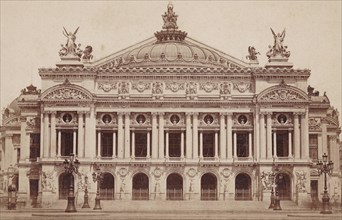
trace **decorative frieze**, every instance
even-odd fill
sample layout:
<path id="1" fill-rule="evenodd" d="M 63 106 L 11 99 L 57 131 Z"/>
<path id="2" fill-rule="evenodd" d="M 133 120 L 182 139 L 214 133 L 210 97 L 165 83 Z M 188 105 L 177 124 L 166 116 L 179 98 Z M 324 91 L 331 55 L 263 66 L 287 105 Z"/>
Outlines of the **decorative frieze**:
<path id="1" fill-rule="evenodd" d="M 251 89 L 251 83 L 241 82 L 234 82 L 233 85 L 235 90 L 237 90 L 241 93 L 247 92 L 246 91 Z"/>
<path id="2" fill-rule="evenodd" d="M 204 83 L 200 83 L 200 90 L 204 90 L 206 93 L 210 93 L 214 90 L 218 90 L 218 83 L 210 82 L 206 82 Z"/>
<path id="3" fill-rule="evenodd" d="M 102 89 L 105 92 L 110 92 L 112 90 L 117 89 L 117 83 L 115 82 L 106 81 L 104 82 L 98 82 L 98 89 Z"/>
<path id="4" fill-rule="evenodd" d="M 145 90 L 149 90 L 151 88 L 151 84 L 148 82 L 138 81 L 140 82 L 133 82 L 132 84 L 132 88 L 133 90 L 137 90 L 140 93 L 144 92 Z"/>
<path id="5" fill-rule="evenodd" d="M 231 82 L 222 82 L 220 85 L 220 94 L 222 95 L 226 95 L 231 94 L 232 84 Z"/>
<path id="6" fill-rule="evenodd" d="M 89 99 L 88 95 L 87 95 L 80 91 L 72 88 L 62 88 L 54 91 L 53 91 L 44 97 L 46 99 L 65 100 L 82 100 Z"/>
<path id="7" fill-rule="evenodd" d="M 197 93 L 197 83 L 195 82 L 188 82 L 186 85 L 186 94 L 189 95 L 196 95 Z"/>
<path id="8" fill-rule="evenodd" d="M 152 85 L 152 94 L 163 94 L 163 83 L 161 82 L 154 82 Z"/>
<path id="9" fill-rule="evenodd" d="M 166 82 L 166 90 L 170 90 L 175 93 L 176 92 L 178 92 L 180 90 L 184 90 L 185 88 L 185 84 L 183 83 L 181 83 L 173 81 L 174 82 Z"/>

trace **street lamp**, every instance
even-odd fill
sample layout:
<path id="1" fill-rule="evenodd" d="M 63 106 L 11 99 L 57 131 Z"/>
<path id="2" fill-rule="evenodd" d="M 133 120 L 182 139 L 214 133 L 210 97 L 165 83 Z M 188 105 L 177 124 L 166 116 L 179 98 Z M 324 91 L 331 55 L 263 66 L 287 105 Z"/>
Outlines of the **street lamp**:
<path id="1" fill-rule="evenodd" d="M 70 176 L 68 199 L 67 207 L 65 211 L 66 212 L 76 212 L 75 203 L 74 189 L 73 178 L 73 173 L 77 174 L 80 163 L 75 157 L 74 154 L 70 154 L 70 160 L 65 159 L 65 160 L 63 163 L 65 169 L 65 173 L 69 174 Z"/>
<path id="2" fill-rule="evenodd" d="M 85 178 L 85 183 L 84 198 L 84 202 L 82 208 L 90 208 L 88 201 L 89 196 L 88 195 L 88 178 L 87 176 L 83 177 Z"/>
<path id="3" fill-rule="evenodd" d="M 330 198 L 329 197 L 327 190 L 327 178 L 326 174 L 328 173 L 329 175 L 332 173 L 333 169 L 333 163 L 330 159 L 329 163 L 327 160 L 328 156 L 325 152 L 323 156 L 323 161 L 324 162 L 320 161 L 317 163 L 319 175 L 322 175 L 320 174 L 324 173 L 324 191 L 322 199 L 323 205 L 322 211 L 319 213 L 324 214 L 332 214 L 332 211 L 330 210 L 329 203 Z"/>
<path id="4" fill-rule="evenodd" d="M 273 210 L 282 210 L 280 205 L 279 188 L 279 184 L 282 183 L 283 179 L 283 174 L 280 173 L 275 176 L 275 184 L 276 190 L 274 202 L 274 206 Z"/>
<path id="5" fill-rule="evenodd" d="M 270 177 L 270 182 L 272 183 L 271 188 L 271 196 L 270 200 L 271 202 L 269 208 L 269 209 L 273 209 L 274 207 L 274 189 L 275 185 L 274 181 L 275 177 L 275 174 L 273 170 L 273 166 L 272 168 L 272 174 L 271 172 L 269 179 Z"/>
<path id="6" fill-rule="evenodd" d="M 95 201 L 95 205 L 93 209 L 94 210 L 100 210 L 102 209 L 100 203 L 100 184 L 102 183 L 103 179 L 103 175 L 99 167 L 97 165 L 92 175 L 93 181 L 97 183 L 97 189 Z"/>

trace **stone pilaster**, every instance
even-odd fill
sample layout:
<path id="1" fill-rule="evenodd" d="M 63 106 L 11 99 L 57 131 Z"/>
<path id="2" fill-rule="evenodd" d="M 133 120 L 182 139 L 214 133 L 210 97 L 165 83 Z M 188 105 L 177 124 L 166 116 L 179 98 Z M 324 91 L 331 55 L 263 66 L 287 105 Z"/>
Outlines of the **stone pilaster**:
<path id="1" fill-rule="evenodd" d="M 191 124 L 191 115 L 190 113 L 186 113 L 186 157 L 187 159 L 191 159 L 192 157 L 192 141 Z M 167 142 L 168 144 L 168 141 Z"/>
<path id="2" fill-rule="evenodd" d="M 227 140 L 225 125 L 225 115 L 227 114 L 221 113 L 220 114 L 220 145 L 219 143 L 220 149 L 220 158 L 224 160 L 225 159 L 226 159 L 227 150 L 226 145 L 226 138 Z"/>
<path id="3" fill-rule="evenodd" d="M 118 158 L 122 159 L 124 156 L 124 139 L 123 122 L 123 113 L 121 112 L 119 112 L 117 113 L 118 117 L 118 138 L 117 136 L 118 142 L 118 150 L 117 155 L 118 153 Z"/>
<path id="4" fill-rule="evenodd" d="M 232 113 L 227 113 L 227 156 L 228 160 L 231 159 L 232 159 L 232 154 L 233 156 L 232 151 L 233 147 L 232 143 L 233 145 L 232 130 Z"/>
<path id="5" fill-rule="evenodd" d="M 151 113 L 152 117 L 152 142 L 152 159 L 154 159 L 158 158 L 158 138 L 157 121 L 157 113 L 153 112 Z"/>
<path id="6" fill-rule="evenodd" d="M 294 154 L 295 159 L 300 159 L 300 137 L 299 120 L 299 115 L 298 113 L 294 113 L 294 148 L 295 154 L 294 152 L 295 156 Z"/>
<path id="7" fill-rule="evenodd" d="M 266 136 L 267 153 L 267 159 L 271 159 L 272 157 L 272 114 L 271 112 L 267 112 L 266 125 L 267 126 L 266 133 L 267 131 Z"/>
<path id="8" fill-rule="evenodd" d="M 50 146 L 51 150 L 50 155 L 53 159 L 54 158 L 56 157 L 56 141 L 57 137 L 56 130 L 56 112 L 51 112 L 51 121 L 50 134 L 51 132 Z"/>
<path id="9" fill-rule="evenodd" d="M 158 141 L 159 148 L 159 157 L 158 155 L 159 159 L 165 158 L 164 157 L 164 114 L 163 112 L 158 114 L 159 116 L 159 136 L 158 134 L 159 138 L 158 140 L 159 142 Z"/>
<path id="10" fill-rule="evenodd" d="M 128 112 L 125 113 L 124 128 L 124 158 L 130 158 L 130 113 Z"/>
<path id="11" fill-rule="evenodd" d="M 266 151 L 267 147 L 266 144 L 266 140 L 265 123 L 265 115 L 264 113 L 260 113 L 260 159 L 266 159 Z"/>
<path id="12" fill-rule="evenodd" d="M 193 150 L 192 148 L 193 152 L 193 158 L 196 159 L 198 158 L 198 113 L 196 112 L 197 113 L 193 113 L 193 127 L 192 142 Z"/>

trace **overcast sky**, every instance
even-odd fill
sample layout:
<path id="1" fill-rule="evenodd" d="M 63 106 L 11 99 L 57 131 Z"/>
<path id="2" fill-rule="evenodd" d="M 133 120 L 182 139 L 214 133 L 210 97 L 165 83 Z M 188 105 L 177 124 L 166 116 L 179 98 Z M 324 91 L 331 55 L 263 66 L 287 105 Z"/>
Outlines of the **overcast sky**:
<path id="1" fill-rule="evenodd" d="M 188 36 L 237 58 L 242 59 L 248 54 L 247 50 L 248 46 L 253 46 L 261 53 L 259 57 L 260 65 L 264 66 L 267 61 L 266 54 L 269 45 L 273 45 L 273 36 L 270 30 L 271 26 L 277 33 L 286 28 L 286 35 L 284 43 L 291 52 L 289 61 L 293 63 L 295 68 L 308 68 L 312 70 L 309 84 L 322 93 L 326 91 L 332 105 L 338 108 L 341 117 L 341 84 L 341 1 L 241 1 L 172 1 L 178 18 L 179 29 L 187 32 Z M 79 26 L 76 43 L 81 43 L 83 48 L 87 45 L 93 46 L 93 54 L 96 60 L 153 36 L 154 32 L 159 31 L 163 24 L 161 15 L 166 11 L 168 1 L 55 1 L 51 2 L 27 1 L 1 1 L 1 108 L 5 107 L 20 94 L 20 90 L 32 83 L 40 88 L 40 78 L 38 74 L 38 67 L 54 67 L 59 60 L 58 52 L 61 44 L 66 44 L 66 39 L 62 32 L 64 27 L 69 31 L 73 31 Z"/>

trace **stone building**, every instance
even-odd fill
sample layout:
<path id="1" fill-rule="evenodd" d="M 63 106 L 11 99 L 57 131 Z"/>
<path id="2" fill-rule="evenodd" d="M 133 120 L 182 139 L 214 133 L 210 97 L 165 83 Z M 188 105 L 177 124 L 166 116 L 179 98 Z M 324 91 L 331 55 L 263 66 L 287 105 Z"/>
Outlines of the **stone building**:
<path id="1" fill-rule="evenodd" d="M 11 182 L 18 186 L 18 203 L 29 206 L 35 198 L 44 208 L 66 198 L 70 177 L 73 181 L 78 205 L 82 204 L 85 184 L 93 201 L 96 187 L 91 178 L 95 166 L 100 168 L 104 178 L 100 188 L 102 200 L 258 200 L 269 201 L 272 185 L 272 173 L 276 173 L 276 180 L 281 200 L 291 200 L 302 206 L 309 205 L 313 198 L 319 198 L 323 188 L 323 178 L 317 172 L 316 163 L 326 152 L 335 165 L 327 187 L 332 198 L 341 198 L 341 175 L 339 153 L 339 138 L 340 130 L 337 110 L 331 107 L 328 97 L 320 94 L 306 83 L 311 74 L 309 69 L 294 69 L 289 60 L 290 53 L 283 44 L 285 33 L 275 34 L 272 29 L 275 41 L 267 55 L 270 61 L 263 67 L 259 65 L 255 48 L 249 47 L 248 61 L 239 60 L 188 37 L 187 33 L 178 29 L 177 18 L 172 5 L 168 5 L 167 12 L 163 15 L 164 25 L 152 38 L 99 60 L 92 60 L 90 45 L 83 51 L 75 45 L 76 33 L 66 33 L 69 42 L 59 51 L 61 60 L 55 67 L 38 69 L 42 80 L 41 91 L 31 85 L 21 91 L 20 95 L 4 110 L 1 131 L 1 161 L 0 186 L 4 193 Z M 64 174 L 63 162 L 71 153 L 75 154 L 80 162 L 79 174 L 72 176 Z"/>

